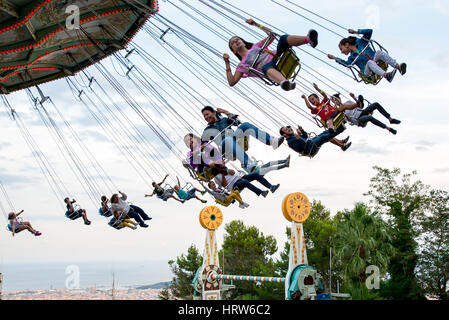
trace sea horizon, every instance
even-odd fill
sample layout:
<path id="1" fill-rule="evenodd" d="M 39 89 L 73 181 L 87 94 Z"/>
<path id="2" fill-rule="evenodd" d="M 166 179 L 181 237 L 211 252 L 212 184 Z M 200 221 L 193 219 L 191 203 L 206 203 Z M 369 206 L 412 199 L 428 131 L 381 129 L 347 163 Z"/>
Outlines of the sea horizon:
<path id="1" fill-rule="evenodd" d="M 116 261 L 112 262 L 104 261 L 78 262 L 28 263 L 18 263 L 8 264 L 4 263 L 0 265 L 0 271 L 3 275 L 3 292 L 7 293 L 23 291 L 31 291 L 61 289 L 80 290 L 94 287 L 107 290 L 111 288 L 114 280 L 114 286 L 117 290 L 128 289 L 144 286 L 153 285 L 158 283 L 169 282 L 172 280 L 172 274 L 169 268 L 168 261 L 154 260 L 143 260 L 139 261 Z"/>

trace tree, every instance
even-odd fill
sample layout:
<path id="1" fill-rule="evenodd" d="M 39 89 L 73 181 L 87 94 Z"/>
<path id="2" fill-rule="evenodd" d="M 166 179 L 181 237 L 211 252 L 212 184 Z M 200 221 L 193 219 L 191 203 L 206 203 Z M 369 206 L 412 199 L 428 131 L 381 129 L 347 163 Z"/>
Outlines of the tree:
<path id="1" fill-rule="evenodd" d="M 189 248 L 186 255 L 182 254 L 180 257 L 177 257 L 176 262 L 172 260 L 168 262 L 172 272 L 174 275 L 171 285 L 170 283 L 169 291 L 173 297 L 186 300 L 193 299 L 193 291 L 192 282 L 198 269 L 202 264 L 202 257 L 199 253 L 195 245 L 192 244 Z M 168 298 L 170 293 L 164 292 L 160 298 Z"/>
<path id="2" fill-rule="evenodd" d="M 414 239 L 418 236 L 419 220 L 428 204 L 428 186 L 424 185 L 420 180 L 412 182 L 412 177 L 416 175 L 416 171 L 409 174 L 404 174 L 398 183 L 401 172 L 398 168 L 391 170 L 378 167 L 373 167 L 377 172 L 376 176 L 371 179 L 371 190 L 366 194 L 372 197 L 371 201 L 374 205 L 375 209 L 383 215 L 389 224 L 389 232 L 392 237 L 392 244 L 395 249 L 395 254 L 391 257 L 388 272 L 390 277 L 382 289 L 382 293 L 386 298 L 400 300 L 407 300 L 424 299 L 423 293 L 417 282 L 415 271 L 418 259 L 417 250 L 417 243 Z"/>
<path id="3" fill-rule="evenodd" d="M 365 283 L 367 279 L 367 267 L 373 265 L 379 268 L 384 274 L 387 268 L 392 248 L 389 243 L 390 237 L 387 232 L 385 223 L 375 214 L 370 212 L 365 204 L 358 203 L 352 211 L 346 211 L 342 213 L 342 220 L 337 226 L 337 231 L 333 240 L 336 260 L 343 266 L 343 274 L 347 284 L 351 291 L 352 299 L 363 300 L 374 297 L 369 293 Z"/>
<path id="4" fill-rule="evenodd" d="M 273 236 L 265 236 L 255 227 L 246 227 L 242 221 L 233 221 L 226 225 L 223 246 L 224 254 L 226 262 L 226 273 L 236 275 L 270 276 L 274 276 L 276 271 L 276 266 L 271 256 L 276 253 L 277 249 L 276 241 Z M 262 283 L 258 286 L 256 283 L 240 281 L 236 285 L 236 289 L 230 293 L 230 299 L 257 299 L 262 300 L 283 299 L 284 295 L 283 284 Z"/>
<path id="5" fill-rule="evenodd" d="M 322 277 L 323 284 L 327 286 L 329 282 L 329 268 L 330 270 L 329 260 L 330 248 L 332 244 L 331 239 L 334 235 L 336 231 L 336 227 L 334 219 L 332 219 L 330 211 L 319 201 L 313 200 L 311 204 L 311 211 L 310 218 L 303 224 L 307 250 L 308 261 L 309 265 L 315 267 Z M 286 235 L 288 240 L 284 245 L 284 249 L 280 254 L 280 258 L 276 263 L 276 272 L 279 277 L 285 277 L 288 270 L 290 245 L 291 227 L 286 227 Z M 338 279 L 339 269 L 333 266 L 332 275 L 332 279 Z M 331 289 L 327 291 L 333 291 Z"/>
<path id="6" fill-rule="evenodd" d="M 449 192 L 438 190 L 433 190 L 430 194 L 429 216 L 424 217 L 421 224 L 422 230 L 421 240 L 422 244 L 418 261 L 418 278 L 419 282 L 425 291 L 430 297 L 445 300 L 449 300 L 449 210 Z"/>

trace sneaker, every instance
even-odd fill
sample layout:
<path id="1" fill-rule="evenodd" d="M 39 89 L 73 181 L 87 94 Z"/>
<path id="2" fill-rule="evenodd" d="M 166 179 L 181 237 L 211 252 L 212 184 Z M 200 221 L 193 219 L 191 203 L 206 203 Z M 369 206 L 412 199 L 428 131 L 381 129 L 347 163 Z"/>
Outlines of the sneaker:
<path id="1" fill-rule="evenodd" d="M 205 189 L 204 191 L 200 191 L 201 195 L 203 195 L 207 193 L 207 192 Z"/>
<path id="2" fill-rule="evenodd" d="M 269 193 L 269 191 L 267 190 L 263 191 L 262 190 L 261 194 L 265 199 Z"/>
<path id="3" fill-rule="evenodd" d="M 296 87 L 296 83 L 288 81 L 289 80 L 285 80 L 280 83 L 281 88 L 286 91 L 290 91 L 295 89 Z"/>
<path id="4" fill-rule="evenodd" d="M 149 226 L 147 224 L 143 223 L 139 224 L 141 226 L 139 227 L 146 228 Z"/>
<path id="5" fill-rule="evenodd" d="M 389 131 L 394 135 L 398 134 L 397 133 L 397 130 L 390 128 Z"/>
<path id="6" fill-rule="evenodd" d="M 275 186 L 272 186 L 270 189 L 270 191 L 273 193 L 277 192 L 276 191 L 280 186 L 280 184 L 279 184 Z"/>
<path id="7" fill-rule="evenodd" d="M 249 207 L 249 204 L 248 204 L 244 202 L 242 202 L 244 203 L 240 204 L 246 208 Z"/>
<path id="8" fill-rule="evenodd" d="M 135 225 L 131 228 L 134 230 L 138 229 L 137 228 L 137 225 Z"/>
<path id="9" fill-rule="evenodd" d="M 201 200 L 202 203 L 207 203 L 207 200 Z"/>
<path id="10" fill-rule="evenodd" d="M 142 219 L 145 221 L 153 220 L 152 219 L 151 217 L 147 217 L 147 218 Z"/>
<path id="11" fill-rule="evenodd" d="M 349 141 L 350 137 L 349 135 L 346 139 L 342 140 L 343 145 L 344 144 L 347 144 Z"/>
<path id="12" fill-rule="evenodd" d="M 394 70 L 394 71 L 387 73 L 386 74 L 385 79 L 386 77 L 387 81 L 391 83 L 393 80 L 397 71 L 397 69 Z"/>
<path id="13" fill-rule="evenodd" d="M 83 223 L 86 225 L 90 225 L 92 223 L 88 220 L 87 220 Z"/>
<path id="14" fill-rule="evenodd" d="M 271 142 L 271 146 L 272 146 L 274 150 L 276 150 L 284 143 L 285 139 L 286 138 L 282 136 L 282 137 L 277 138 L 273 138 Z"/>
<path id="15" fill-rule="evenodd" d="M 239 208 L 244 209 L 247 207 L 242 203 L 243 204 L 239 204 Z"/>
<path id="16" fill-rule="evenodd" d="M 345 151 L 349 149 L 351 147 L 352 143 L 351 141 L 350 143 L 346 144 L 345 144 L 340 148 L 344 151 Z"/>
<path id="17" fill-rule="evenodd" d="M 396 124 L 398 125 L 402 122 L 396 119 L 392 119 L 390 122 L 392 124 Z"/>
<path id="18" fill-rule="evenodd" d="M 316 48 L 318 44 L 318 32 L 315 30 L 313 29 L 309 30 L 307 37 L 308 35 L 310 45 L 314 48 Z"/>
<path id="19" fill-rule="evenodd" d="M 402 63 L 399 67 L 399 71 L 402 76 L 405 75 L 405 74 L 407 70 L 407 65 L 406 63 Z"/>
<path id="20" fill-rule="evenodd" d="M 37 236 L 43 235 L 38 231 L 36 231 L 34 235 Z"/>
<path id="21" fill-rule="evenodd" d="M 361 95 L 359 95 L 358 98 L 357 103 L 359 107 L 359 108 L 363 109 L 364 107 L 364 97 Z"/>

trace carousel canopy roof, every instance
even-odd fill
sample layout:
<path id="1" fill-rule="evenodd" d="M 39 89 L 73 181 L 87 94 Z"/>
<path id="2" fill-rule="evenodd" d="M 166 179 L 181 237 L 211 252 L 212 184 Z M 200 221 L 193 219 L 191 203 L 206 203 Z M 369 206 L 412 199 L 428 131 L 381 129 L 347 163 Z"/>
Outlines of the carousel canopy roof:
<path id="1" fill-rule="evenodd" d="M 56 0 L 0 0 L 0 87 L 1 93 L 8 93 L 71 75 L 124 48 L 152 14 L 158 11 L 156 0 L 83 0 L 78 1 Z M 79 28 L 74 23 L 75 11 L 67 10 L 68 6 L 74 6 L 79 9 Z"/>

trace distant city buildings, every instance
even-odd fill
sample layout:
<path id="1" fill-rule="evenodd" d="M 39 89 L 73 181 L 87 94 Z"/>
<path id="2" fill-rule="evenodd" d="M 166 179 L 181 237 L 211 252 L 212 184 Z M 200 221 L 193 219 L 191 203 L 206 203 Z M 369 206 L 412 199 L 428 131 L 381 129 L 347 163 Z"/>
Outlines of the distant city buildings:
<path id="1" fill-rule="evenodd" d="M 134 289 L 129 289 L 119 290 L 117 289 L 101 290 L 94 287 L 75 290 L 61 289 L 27 291 L 9 292 L 3 293 L 2 298 L 5 300 L 113 300 L 159 300 L 158 297 L 162 289 L 146 289 L 142 290 Z"/>

